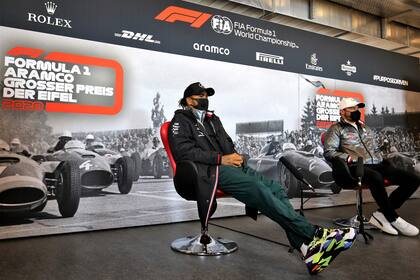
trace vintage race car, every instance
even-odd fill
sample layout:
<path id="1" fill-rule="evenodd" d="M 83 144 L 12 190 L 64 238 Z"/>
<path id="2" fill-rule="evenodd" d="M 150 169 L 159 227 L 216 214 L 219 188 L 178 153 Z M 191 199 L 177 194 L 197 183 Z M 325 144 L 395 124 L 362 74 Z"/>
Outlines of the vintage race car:
<path id="1" fill-rule="evenodd" d="M 249 159 L 247 164 L 261 174 L 270 179 L 278 182 L 287 189 L 287 193 L 290 198 L 300 196 L 300 189 L 301 187 L 305 188 L 302 183 L 298 181 L 294 175 L 288 170 L 280 160 L 281 157 L 285 157 L 288 161 L 300 171 L 305 179 L 316 189 L 329 189 L 334 193 L 338 193 L 342 190 L 336 185 L 332 176 L 332 168 L 322 159 L 309 152 L 299 151 L 296 148 L 293 143 L 285 143 L 281 149 L 278 142 L 270 142 L 261 149 L 259 156 Z"/>
<path id="2" fill-rule="evenodd" d="M 69 160 L 59 161 L 47 161 L 40 163 L 27 157 L 14 153 L 10 152 L 5 148 L 0 148 L 0 214 L 5 215 L 25 215 L 34 212 L 42 211 L 46 205 L 49 198 L 56 198 L 58 205 L 60 214 L 64 217 L 71 217 L 75 215 L 79 205 L 81 184 L 80 179 L 79 166 L 73 161 Z"/>
<path id="3" fill-rule="evenodd" d="M 134 172 L 134 165 L 132 159 L 127 156 L 118 157 L 108 156 L 102 156 L 95 152 L 91 151 L 85 149 L 85 145 L 81 142 L 77 140 L 71 140 L 65 144 L 64 149 L 55 152 L 51 154 L 46 154 L 43 160 L 50 161 L 52 160 L 77 162 L 81 179 L 81 186 L 84 188 L 94 190 L 100 190 L 110 186 L 112 183 L 117 182 L 120 193 L 125 194 L 129 193 L 132 187 Z"/>
<path id="4" fill-rule="evenodd" d="M 173 178 L 173 173 L 172 169 L 169 164 L 169 162 L 166 151 L 162 147 L 154 149 L 152 148 L 144 152 L 142 159 L 141 157 L 141 161 L 140 176 L 152 176 L 157 179 L 161 178 L 164 174 L 170 177 L 168 178 Z"/>
<path id="5" fill-rule="evenodd" d="M 118 152 L 105 148 L 105 144 L 98 142 L 93 142 L 90 146 L 85 149 L 98 153 L 100 155 L 105 157 L 109 159 L 109 160 L 113 165 L 119 159 L 125 156 L 129 156 L 132 160 L 134 165 L 133 182 L 138 180 L 140 176 L 141 160 L 140 156 L 138 152 L 134 152 L 130 155 L 126 152 Z"/>

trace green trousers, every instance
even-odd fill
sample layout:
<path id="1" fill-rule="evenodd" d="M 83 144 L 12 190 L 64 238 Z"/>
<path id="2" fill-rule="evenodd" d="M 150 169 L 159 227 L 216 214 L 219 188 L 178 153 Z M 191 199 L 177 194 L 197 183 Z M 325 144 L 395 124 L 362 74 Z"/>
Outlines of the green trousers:
<path id="1" fill-rule="evenodd" d="M 303 243 L 307 243 L 313 239 L 315 232 L 315 226 L 310 223 L 302 216 L 297 213 L 292 206 L 283 187 L 278 183 L 265 178 L 249 167 L 239 168 L 228 166 L 220 166 L 219 173 L 219 188 L 224 192 L 228 194 L 252 208 L 256 208 L 263 214 L 279 224 L 285 230 L 290 243 L 294 248 L 299 249 Z"/>

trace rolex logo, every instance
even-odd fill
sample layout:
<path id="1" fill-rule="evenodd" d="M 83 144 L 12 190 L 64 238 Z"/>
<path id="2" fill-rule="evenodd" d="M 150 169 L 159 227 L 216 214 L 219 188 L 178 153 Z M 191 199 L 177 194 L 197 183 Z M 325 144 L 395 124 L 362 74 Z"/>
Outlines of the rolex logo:
<path id="1" fill-rule="evenodd" d="M 55 3 L 51 2 L 46 2 L 45 5 L 46 9 L 48 14 L 52 15 L 54 14 L 57 7 L 57 5 Z"/>
<path id="2" fill-rule="evenodd" d="M 68 28 L 72 28 L 71 23 L 72 21 L 69 19 L 60 18 L 56 17 L 53 16 L 58 6 L 56 3 L 49 1 L 44 3 L 48 15 L 34 13 L 32 12 L 28 12 L 27 15 L 27 21 L 32 22 L 34 22 L 40 24 L 46 24 L 59 27 Z"/>

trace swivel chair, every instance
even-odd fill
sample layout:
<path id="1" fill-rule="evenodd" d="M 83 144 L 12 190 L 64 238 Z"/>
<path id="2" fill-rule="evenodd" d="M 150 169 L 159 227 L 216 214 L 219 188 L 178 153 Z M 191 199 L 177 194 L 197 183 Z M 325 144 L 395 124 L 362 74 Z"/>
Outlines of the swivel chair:
<path id="1" fill-rule="evenodd" d="M 168 141 L 168 131 L 170 122 L 165 122 L 161 127 L 160 131 L 162 142 L 167 153 L 170 164 L 173 170 L 174 175 L 173 179 L 176 190 L 180 196 L 188 200 L 196 200 L 201 224 L 201 233 L 194 236 L 188 236 L 177 239 L 171 243 L 171 248 L 175 251 L 187 254 L 203 256 L 212 256 L 232 253 L 238 249 L 237 244 L 233 241 L 221 238 L 214 238 L 209 235 L 208 230 L 208 223 L 211 216 L 215 211 L 216 207 L 216 198 L 227 196 L 222 191 L 217 188 L 217 182 L 213 189 L 209 204 L 208 196 L 203 196 L 200 192 L 198 185 L 198 173 L 196 163 L 187 160 L 183 161 L 175 162 Z"/>

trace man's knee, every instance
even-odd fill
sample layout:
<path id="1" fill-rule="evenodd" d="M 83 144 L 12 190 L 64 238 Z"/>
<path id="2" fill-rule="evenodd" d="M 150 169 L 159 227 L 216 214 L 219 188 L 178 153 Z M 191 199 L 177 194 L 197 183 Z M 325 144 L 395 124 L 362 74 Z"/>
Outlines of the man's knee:
<path id="1" fill-rule="evenodd" d="M 412 172 L 405 171 L 405 174 L 401 176 L 398 176 L 401 181 L 400 185 L 404 185 L 411 188 L 416 189 L 419 187 L 420 183 L 420 175 L 419 177 L 416 173 Z"/>
<path id="2" fill-rule="evenodd" d="M 390 180 L 392 184 L 398 185 L 402 185 L 413 188 L 417 188 L 420 184 L 420 176 L 414 172 L 405 170 L 400 168 L 396 168 L 392 166 L 391 166 L 384 170 L 385 174 L 384 172 L 385 177 L 389 177 Z"/>
<path id="3" fill-rule="evenodd" d="M 240 191 L 242 193 L 249 198 L 252 198 L 252 200 L 257 200 L 259 201 L 265 199 L 263 198 L 268 196 L 266 195 L 270 195 L 270 191 L 263 183 L 256 180 L 250 180 L 245 183 L 246 187 L 241 188 Z"/>

